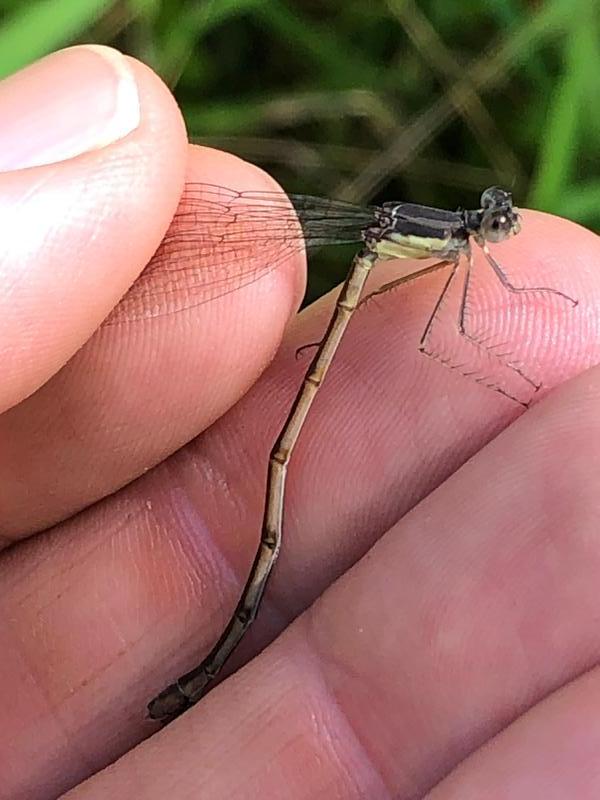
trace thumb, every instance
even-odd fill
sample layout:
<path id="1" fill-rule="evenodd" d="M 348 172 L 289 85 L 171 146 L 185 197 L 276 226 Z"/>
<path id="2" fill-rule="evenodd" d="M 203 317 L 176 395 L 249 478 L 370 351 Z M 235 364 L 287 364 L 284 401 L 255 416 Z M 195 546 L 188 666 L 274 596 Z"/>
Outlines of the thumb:
<path id="1" fill-rule="evenodd" d="M 0 412 L 17 403 L 47 381 L 84 343 L 133 282 L 155 250 L 170 221 L 182 190 L 187 151 L 184 125 L 175 102 L 157 76 L 142 65 L 107 47 L 81 46 L 59 51 L 0 83 L 0 322 Z"/>

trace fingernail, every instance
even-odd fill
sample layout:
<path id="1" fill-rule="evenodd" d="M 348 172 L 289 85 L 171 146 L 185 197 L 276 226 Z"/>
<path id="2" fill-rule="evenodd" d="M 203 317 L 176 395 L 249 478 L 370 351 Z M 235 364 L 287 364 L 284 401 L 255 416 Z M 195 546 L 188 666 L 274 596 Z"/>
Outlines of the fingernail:
<path id="1" fill-rule="evenodd" d="M 0 172 L 60 162 L 114 143 L 131 132 L 139 125 L 140 113 L 138 90 L 133 72 L 124 56 L 111 48 L 93 45 L 85 45 L 66 49 L 46 57 L 0 83 Z"/>

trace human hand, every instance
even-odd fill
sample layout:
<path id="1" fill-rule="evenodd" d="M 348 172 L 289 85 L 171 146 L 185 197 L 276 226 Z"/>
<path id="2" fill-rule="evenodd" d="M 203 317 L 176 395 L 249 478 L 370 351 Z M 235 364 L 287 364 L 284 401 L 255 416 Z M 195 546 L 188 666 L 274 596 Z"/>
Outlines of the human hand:
<path id="1" fill-rule="evenodd" d="M 302 293 L 303 265 L 299 256 L 245 288 L 176 315 L 95 330 L 153 253 L 173 213 L 185 178 L 258 189 L 272 188 L 267 176 L 231 156 L 187 145 L 179 114 L 168 93 L 147 69 L 130 60 L 140 99 L 140 125 L 105 148 L 26 171 L 16 158 L 0 176 L 3 302 L 0 444 L 2 533 L 7 542 L 37 534 L 7 550 L 0 564 L 2 727 L 2 797 L 46 800 L 77 784 L 70 797 L 333 797 L 421 796 L 448 774 L 429 797 L 595 797 L 598 580 L 597 417 L 600 377 L 595 369 L 560 387 L 515 423 L 518 406 L 417 354 L 416 343 L 440 281 L 434 277 L 360 310 L 307 424 L 290 470 L 283 550 L 257 622 L 236 660 L 247 661 L 289 624 L 287 632 L 188 713 L 133 750 L 134 745 L 157 729 L 143 717 L 146 701 L 212 646 L 235 603 L 256 547 L 262 511 L 266 458 L 308 363 L 294 358 L 297 347 L 321 337 L 334 297 L 324 298 L 293 321 L 274 362 L 260 378 Z M 579 308 L 571 315 L 554 305 L 528 334 L 530 346 L 548 387 L 598 360 L 599 241 L 593 235 L 566 221 L 530 212 L 519 237 L 502 247 L 512 270 L 561 288 L 575 277 Z M 65 71 L 96 87 L 108 66 L 98 55 L 78 48 L 59 55 Z M 375 279 L 388 281 L 395 265 L 380 265 Z M 170 454 L 210 424 L 210 430 L 169 458 Z M 112 768 L 80 782 L 125 753 Z M 18 94 L 37 108 L 22 82 Z M 154 464 L 159 465 L 103 501 Z"/>

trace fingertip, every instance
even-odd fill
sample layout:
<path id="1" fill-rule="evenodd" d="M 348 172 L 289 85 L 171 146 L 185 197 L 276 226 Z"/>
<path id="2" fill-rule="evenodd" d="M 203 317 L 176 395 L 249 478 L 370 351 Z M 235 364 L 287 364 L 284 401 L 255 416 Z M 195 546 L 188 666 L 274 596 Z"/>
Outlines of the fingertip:
<path id="1" fill-rule="evenodd" d="M 600 259 L 600 237 L 592 231 L 571 220 L 541 211 L 525 209 L 521 211 L 523 222 L 521 233 L 509 243 L 515 247 L 515 256 L 520 260 L 536 264 L 544 263 L 548 268 L 560 270 L 564 275 L 579 268 L 596 267 Z M 594 272 L 600 282 L 600 271 L 594 268 Z"/>

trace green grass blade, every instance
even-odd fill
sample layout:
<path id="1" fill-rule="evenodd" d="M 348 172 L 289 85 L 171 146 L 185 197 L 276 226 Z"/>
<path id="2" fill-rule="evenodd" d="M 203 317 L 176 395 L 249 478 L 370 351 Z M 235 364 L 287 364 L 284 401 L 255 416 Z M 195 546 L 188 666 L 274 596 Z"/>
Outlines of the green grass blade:
<path id="1" fill-rule="evenodd" d="M 54 50 L 67 45 L 76 39 L 106 11 L 114 3 L 110 0 L 37 0 L 23 5 L 18 11 L 14 12 L 0 27 L 0 77 L 6 76 Z"/>
<path id="2" fill-rule="evenodd" d="M 541 143 L 537 171 L 529 201 L 533 207 L 550 211 L 556 208 L 574 172 L 586 115 L 586 105 L 594 100 L 589 93 L 589 63 L 588 34 L 595 15 L 593 7 L 589 6 L 586 0 L 580 0 L 573 10 L 564 50 L 564 76 L 558 83 L 549 112 L 546 126 L 540 133 Z"/>
<path id="3" fill-rule="evenodd" d="M 596 229 L 600 228 L 600 181 L 596 180 L 580 184 L 570 189 L 566 190 L 558 203 L 555 212 L 560 215 Z"/>

